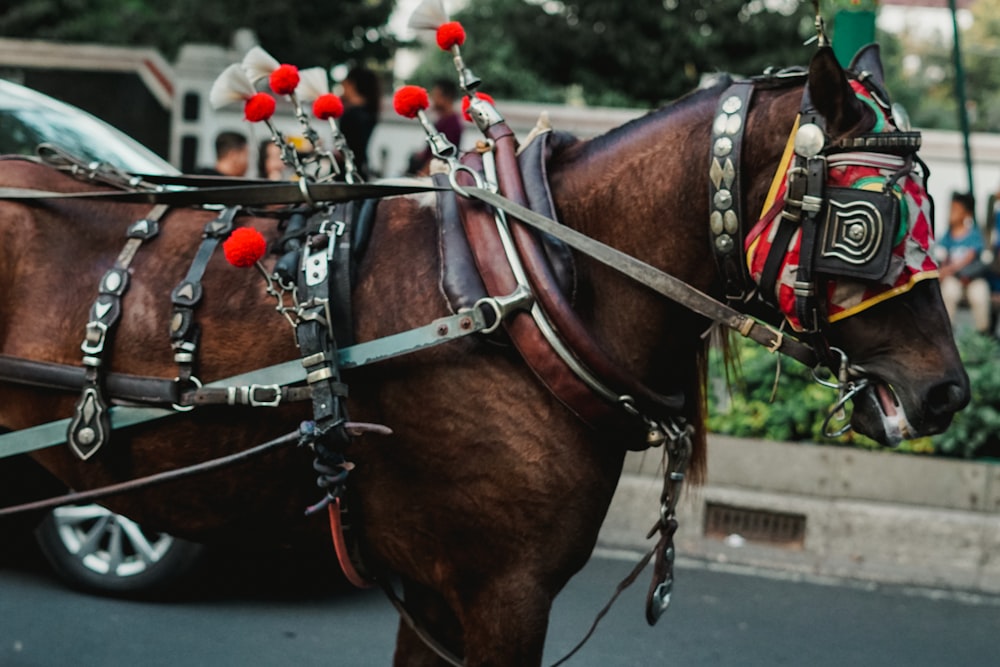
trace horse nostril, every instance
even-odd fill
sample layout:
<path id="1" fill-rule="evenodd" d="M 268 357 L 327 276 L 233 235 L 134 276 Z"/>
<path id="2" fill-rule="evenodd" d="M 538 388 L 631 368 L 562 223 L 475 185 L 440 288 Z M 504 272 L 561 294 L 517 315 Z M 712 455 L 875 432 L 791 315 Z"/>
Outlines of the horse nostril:
<path id="1" fill-rule="evenodd" d="M 970 397 L 967 386 L 954 382 L 946 382 L 933 386 L 927 394 L 927 406 L 930 412 L 936 416 L 949 415 L 963 408 L 968 404 Z"/>

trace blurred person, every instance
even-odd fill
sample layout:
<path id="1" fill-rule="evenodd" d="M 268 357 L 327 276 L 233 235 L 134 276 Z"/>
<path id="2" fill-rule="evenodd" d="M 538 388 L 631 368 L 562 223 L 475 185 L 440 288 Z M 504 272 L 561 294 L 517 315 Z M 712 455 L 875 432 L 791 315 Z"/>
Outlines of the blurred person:
<path id="1" fill-rule="evenodd" d="M 959 303 L 964 296 L 968 303 L 976 330 L 981 333 L 989 333 L 991 300 L 986 266 L 980 258 L 985 248 L 983 238 L 974 221 L 973 213 L 976 202 L 971 194 L 957 192 L 952 194 L 948 230 L 938 242 L 940 257 L 940 284 L 942 296 L 951 321 L 955 323 L 955 314 Z"/>
<path id="2" fill-rule="evenodd" d="M 207 175 L 235 177 L 246 177 L 249 165 L 249 145 L 246 137 L 238 132 L 225 131 L 218 134 L 215 141 L 216 161 L 213 167 L 200 169 L 197 173 Z"/>
<path id="3" fill-rule="evenodd" d="M 272 140 L 265 140 L 260 142 L 258 150 L 257 171 L 257 177 L 261 179 L 272 180 L 286 180 L 285 171 L 285 165 L 282 160 L 280 147 Z"/>
<path id="4" fill-rule="evenodd" d="M 371 175 L 368 156 L 368 147 L 374 129 L 379 120 L 381 101 L 381 85 L 376 72 L 364 67 L 352 68 L 341 83 L 344 112 L 338 122 L 339 127 L 354 157 L 357 168 L 362 177 L 367 178 Z"/>
<path id="5" fill-rule="evenodd" d="M 458 95 L 457 85 L 453 81 L 446 79 L 439 79 L 434 82 L 429 94 L 430 110 L 435 117 L 434 126 L 437 131 L 441 133 L 456 147 L 460 147 L 463 128 L 461 114 L 456 110 L 455 105 Z M 408 172 L 414 174 L 425 174 L 433 155 L 429 146 L 410 157 Z"/>

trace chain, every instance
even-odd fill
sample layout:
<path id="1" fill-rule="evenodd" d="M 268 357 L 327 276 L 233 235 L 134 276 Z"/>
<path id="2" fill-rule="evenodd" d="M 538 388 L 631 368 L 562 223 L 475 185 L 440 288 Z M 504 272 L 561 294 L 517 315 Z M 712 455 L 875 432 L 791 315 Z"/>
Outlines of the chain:
<path id="1" fill-rule="evenodd" d="M 693 449 L 693 426 L 678 418 L 659 424 L 666 436 L 665 445 L 667 464 L 664 476 L 664 487 L 661 495 L 660 518 L 648 534 L 647 539 L 660 532 L 660 541 L 655 549 L 656 561 L 654 567 L 654 578 L 647 601 L 646 617 L 649 624 L 653 626 L 670 605 L 674 578 L 675 549 L 673 539 L 678 527 L 676 509 Z"/>

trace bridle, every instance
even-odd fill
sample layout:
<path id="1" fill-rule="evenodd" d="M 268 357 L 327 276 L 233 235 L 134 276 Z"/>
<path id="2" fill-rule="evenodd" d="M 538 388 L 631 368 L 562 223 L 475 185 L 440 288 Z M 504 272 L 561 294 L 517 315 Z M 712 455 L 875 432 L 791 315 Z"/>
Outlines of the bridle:
<path id="1" fill-rule="evenodd" d="M 866 71 L 854 77 L 871 102 L 870 126 L 864 131 L 836 141 L 827 131 L 827 120 L 813 107 L 804 69 L 792 69 L 732 83 L 719 98 L 712 126 L 709 166 L 710 240 L 727 300 L 734 306 L 781 327 L 816 350 L 817 360 L 834 374 L 830 380 L 817 377 L 818 381 L 839 391 L 839 399 L 829 415 L 839 412 L 847 402 L 870 383 L 851 363 L 844 352 L 828 343 L 831 320 L 826 298 L 831 284 L 841 278 L 874 285 L 886 277 L 900 228 L 900 198 L 893 188 L 919 165 L 924 181 L 930 172 L 915 154 L 921 143 L 920 133 L 885 127 L 894 116 L 886 94 Z M 741 191 L 741 152 L 748 115 L 755 89 L 781 87 L 795 83 L 805 84 L 800 108 L 762 211 L 749 239 L 744 235 L 747 219 Z M 831 185 L 831 170 L 866 166 L 887 173 L 882 186 L 874 190 Z M 747 245 L 762 233 L 761 225 L 771 225 L 770 247 L 759 273 L 751 275 Z M 797 246 L 792 305 L 781 300 L 781 272 L 786 271 L 792 246 Z"/>

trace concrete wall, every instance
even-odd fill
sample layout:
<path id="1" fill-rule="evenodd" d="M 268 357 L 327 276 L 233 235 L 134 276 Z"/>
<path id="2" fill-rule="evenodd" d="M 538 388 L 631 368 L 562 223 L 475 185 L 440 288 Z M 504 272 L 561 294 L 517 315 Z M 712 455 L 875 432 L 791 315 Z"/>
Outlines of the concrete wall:
<path id="1" fill-rule="evenodd" d="M 679 509 L 678 554 L 687 556 L 824 575 L 1000 593 L 1000 465 L 817 445 L 748 440 L 714 435 L 710 437 L 707 484 L 687 490 Z M 660 450 L 631 454 L 601 534 L 601 545 L 618 548 L 647 548 L 643 537 L 658 515 Z M 805 516 L 805 538 L 801 546 L 786 547 L 746 540 L 741 535 L 718 540 L 705 535 L 705 508 L 708 503 Z"/>

